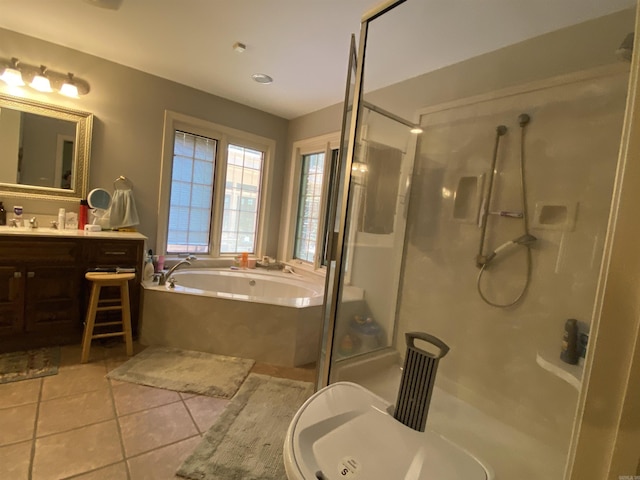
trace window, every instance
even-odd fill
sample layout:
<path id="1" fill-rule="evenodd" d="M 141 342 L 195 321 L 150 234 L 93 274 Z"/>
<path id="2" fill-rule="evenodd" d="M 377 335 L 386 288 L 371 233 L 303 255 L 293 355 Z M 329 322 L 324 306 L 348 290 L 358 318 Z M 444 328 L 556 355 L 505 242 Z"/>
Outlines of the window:
<path id="1" fill-rule="evenodd" d="M 334 169 L 334 163 L 338 158 L 337 154 L 339 139 L 339 134 L 328 135 L 294 143 L 291 175 L 292 185 L 289 196 L 291 204 L 291 211 L 288 227 L 288 258 L 299 265 L 317 269 L 323 266 L 327 239 L 326 228 L 328 216 L 327 204 L 329 196 L 330 178 Z"/>
<path id="2" fill-rule="evenodd" d="M 169 221 L 166 253 L 209 253 L 210 243 L 211 221 L 215 161 L 217 141 L 213 139 L 175 130 L 169 213 Z"/>
<path id="3" fill-rule="evenodd" d="M 317 153 L 302 155 L 302 162 L 298 209 L 294 247 L 294 258 L 310 262 L 314 262 L 318 237 L 322 196 L 325 153 Z"/>
<path id="4" fill-rule="evenodd" d="M 229 145 L 228 149 L 222 233 L 220 253 L 233 253 L 244 252 L 255 253 L 255 242 L 257 226 L 260 189 L 262 174 L 263 152 L 250 149 L 235 145 Z"/>
<path id="5" fill-rule="evenodd" d="M 275 147 L 275 141 L 172 112 L 166 112 L 160 200 L 161 213 L 158 220 L 158 250 L 171 254 L 193 253 L 212 256 L 229 255 L 245 252 L 256 255 L 262 254 L 265 235 L 263 231 L 269 158 Z"/>

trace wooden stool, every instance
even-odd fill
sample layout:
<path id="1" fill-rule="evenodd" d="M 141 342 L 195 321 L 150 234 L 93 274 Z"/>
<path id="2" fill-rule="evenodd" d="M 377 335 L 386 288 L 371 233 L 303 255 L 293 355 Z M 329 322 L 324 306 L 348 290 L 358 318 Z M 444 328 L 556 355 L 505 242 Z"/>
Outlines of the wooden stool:
<path id="1" fill-rule="evenodd" d="M 86 279 L 92 282 L 90 300 L 85 323 L 82 346 L 81 363 L 87 363 L 92 339 L 120 336 L 125 337 L 127 355 L 133 355 L 132 335 L 128 281 L 135 278 L 135 274 L 131 273 L 124 274 L 90 272 L 85 275 Z M 122 310 L 122 321 L 104 322 L 95 323 L 96 313 L 100 311 L 111 311 L 114 310 Z M 120 288 L 120 299 L 106 299 L 100 300 L 100 292 L 102 287 L 115 286 Z M 99 334 L 94 334 L 94 328 L 99 327 L 111 326 L 113 325 L 122 325 L 122 331 Z M 107 306 L 98 306 L 105 303 L 112 303 Z"/>

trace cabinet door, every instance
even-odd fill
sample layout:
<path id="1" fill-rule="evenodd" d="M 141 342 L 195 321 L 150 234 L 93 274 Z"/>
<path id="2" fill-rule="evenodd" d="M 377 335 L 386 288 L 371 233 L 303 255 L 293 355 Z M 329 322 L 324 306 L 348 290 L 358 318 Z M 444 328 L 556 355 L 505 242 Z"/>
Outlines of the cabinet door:
<path id="1" fill-rule="evenodd" d="M 26 306 L 25 310 L 26 326 L 26 331 L 49 331 L 54 332 L 63 328 L 74 327 L 81 328 L 80 316 L 81 301 L 80 296 L 81 288 L 80 283 L 83 271 L 80 267 L 72 266 L 65 266 L 37 267 L 27 267 L 26 276 Z"/>
<path id="2" fill-rule="evenodd" d="M 0 335 L 4 335 L 18 333 L 22 331 L 24 326 L 24 270 L 18 267 L 8 266 L 0 266 Z"/>

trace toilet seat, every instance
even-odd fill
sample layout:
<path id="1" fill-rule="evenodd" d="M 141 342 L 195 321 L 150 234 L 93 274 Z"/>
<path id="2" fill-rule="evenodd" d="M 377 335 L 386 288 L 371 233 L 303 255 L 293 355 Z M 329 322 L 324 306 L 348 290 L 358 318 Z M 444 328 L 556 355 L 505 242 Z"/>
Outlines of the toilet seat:
<path id="1" fill-rule="evenodd" d="M 492 480 L 493 476 L 490 470 L 471 454 L 433 431 L 418 432 L 393 419 L 388 402 L 361 386 L 350 382 L 338 382 L 322 389 L 307 400 L 295 415 L 289 427 L 284 446 L 284 461 L 288 480 L 336 480 L 340 479 L 379 480 Z"/>

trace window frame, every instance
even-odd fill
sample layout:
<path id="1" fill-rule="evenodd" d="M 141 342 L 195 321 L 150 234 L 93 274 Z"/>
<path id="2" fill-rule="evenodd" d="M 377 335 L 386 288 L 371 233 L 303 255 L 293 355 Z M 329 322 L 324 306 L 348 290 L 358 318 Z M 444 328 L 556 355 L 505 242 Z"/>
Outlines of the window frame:
<path id="1" fill-rule="evenodd" d="M 208 255 L 198 254 L 202 258 L 231 258 L 237 254 L 221 254 L 220 250 L 227 164 L 228 145 L 235 145 L 260 151 L 264 154 L 261 179 L 254 255 L 259 258 L 265 253 L 268 234 L 269 215 L 271 196 L 270 187 L 273 175 L 273 158 L 276 146 L 275 140 L 165 109 L 164 121 L 158 208 L 158 222 L 156 244 L 156 251 L 160 254 L 166 254 L 173 159 L 175 130 L 179 130 L 217 140 L 216 158 L 215 158 L 213 203 L 211 212 L 210 251 Z"/>
<path id="2" fill-rule="evenodd" d="M 286 200 L 287 213 L 285 231 L 285 244 L 282 257 L 289 263 L 306 270 L 321 274 L 325 273 L 326 267 L 322 265 L 322 255 L 324 251 L 323 245 L 325 241 L 326 225 L 326 213 L 328 206 L 328 196 L 331 167 L 330 163 L 333 159 L 332 150 L 339 150 L 340 144 L 340 132 L 336 132 L 293 142 L 289 176 L 289 191 Z M 323 175 L 321 209 L 319 213 L 318 236 L 316 243 L 316 252 L 313 262 L 308 262 L 294 257 L 295 251 L 295 238 L 297 227 L 297 218 L 300 200 L 302 164 L 303 156 L 316 153 L 324 153 L 325 163 Z"/>

